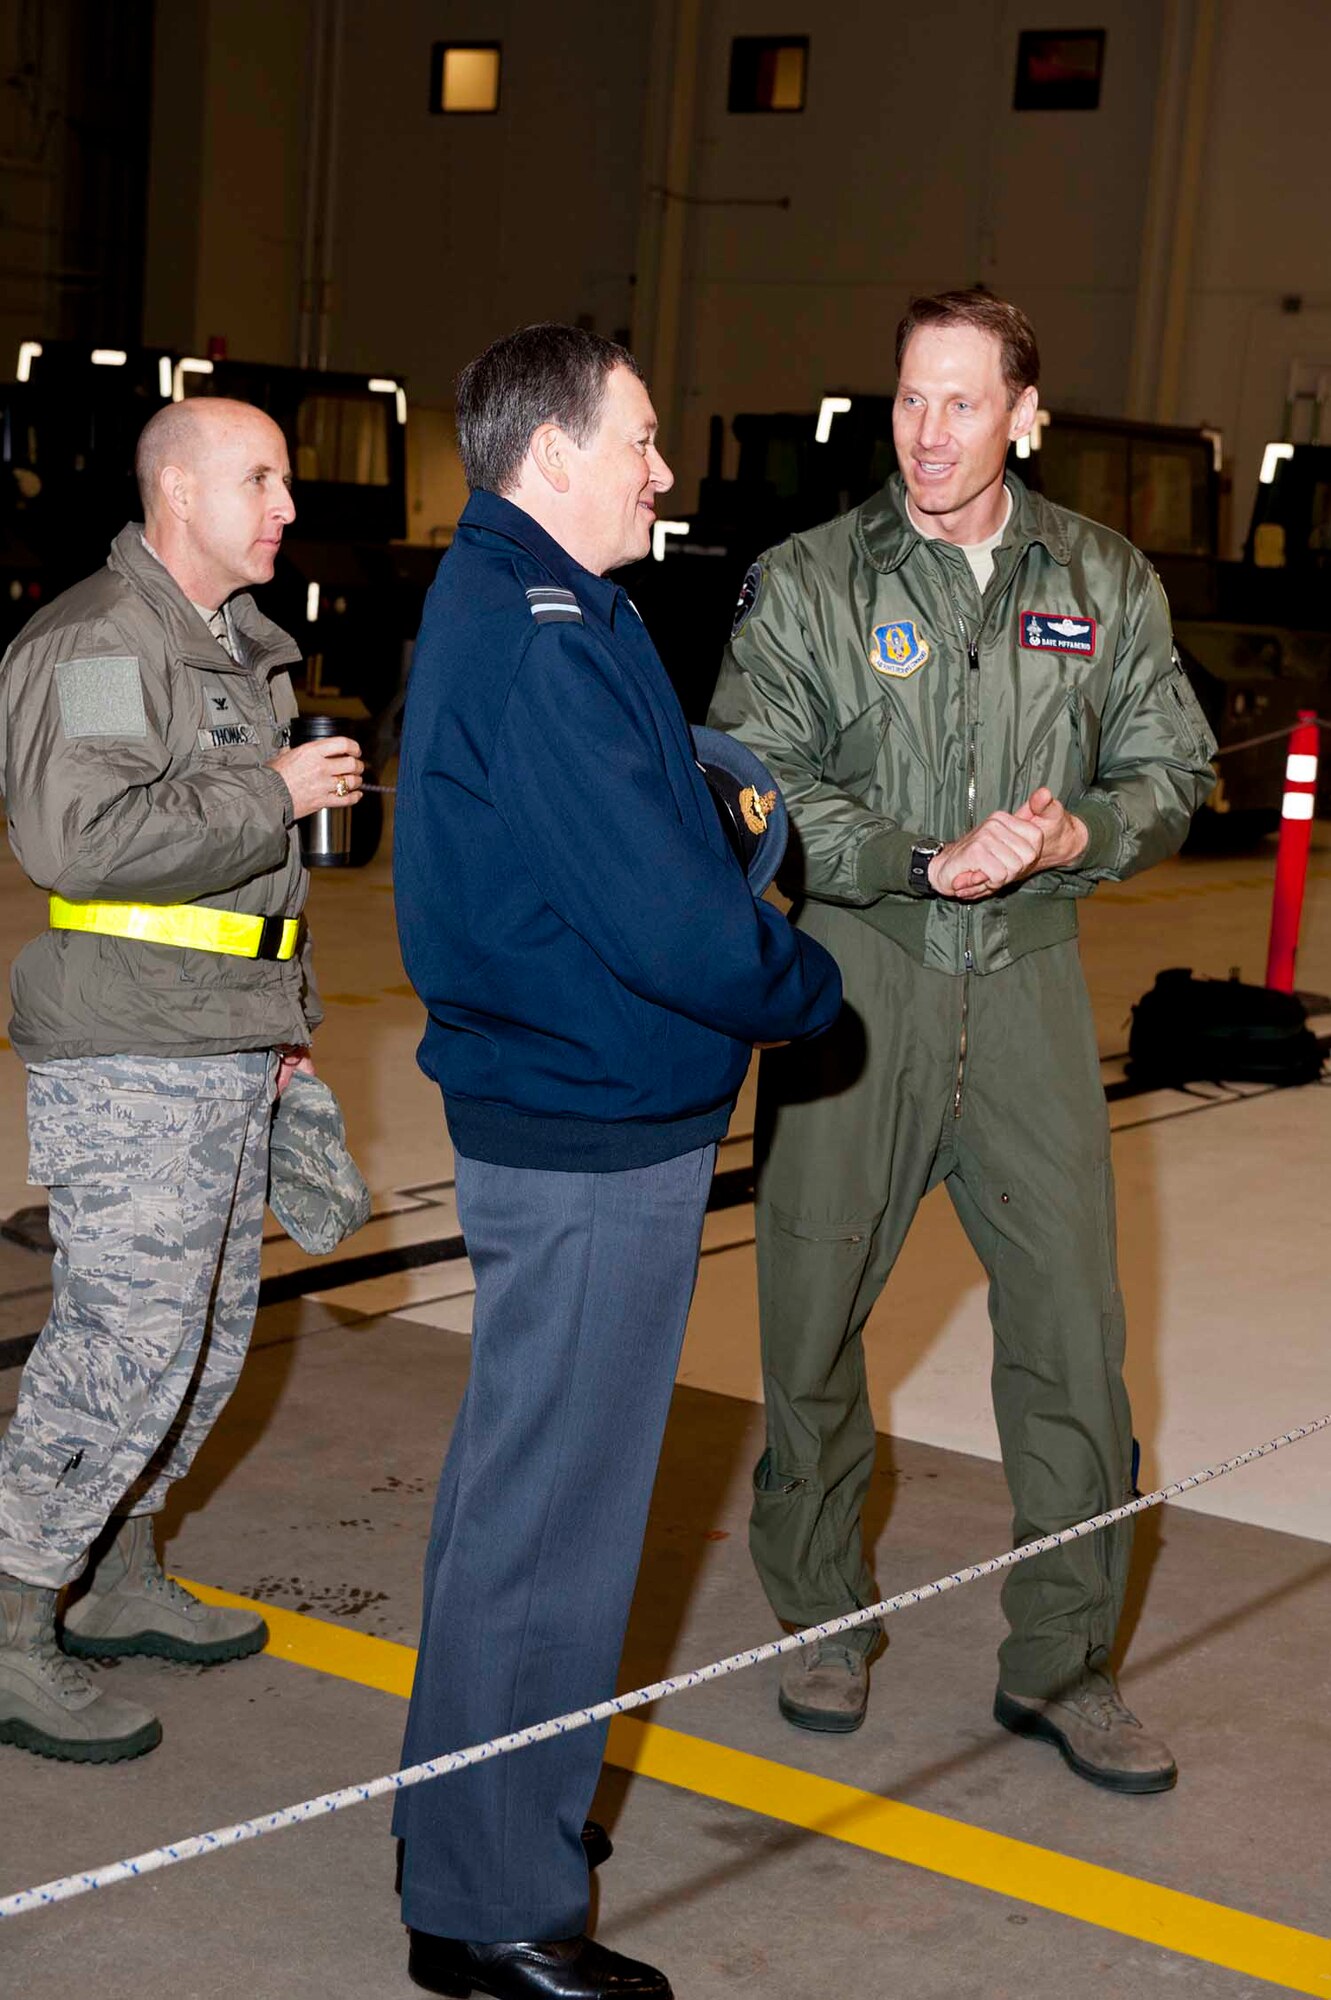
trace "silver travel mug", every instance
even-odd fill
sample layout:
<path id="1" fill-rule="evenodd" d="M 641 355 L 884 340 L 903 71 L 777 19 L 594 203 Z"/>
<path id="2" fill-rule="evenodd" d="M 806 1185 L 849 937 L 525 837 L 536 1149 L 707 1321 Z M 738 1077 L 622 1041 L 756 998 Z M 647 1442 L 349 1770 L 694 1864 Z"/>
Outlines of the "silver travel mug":
<path id="1" fill-rule="evenodd" d="M 351 803 L 345 805 L 325 807 L 305 816 L 299 823 L 303 861 L 308 868 L 346 867 L 351 866 Z M 333 717 L 316 715 L 299 718 L 293 729 L 293 743 L 301 743 L 348 734 L 346 726 Z"/>

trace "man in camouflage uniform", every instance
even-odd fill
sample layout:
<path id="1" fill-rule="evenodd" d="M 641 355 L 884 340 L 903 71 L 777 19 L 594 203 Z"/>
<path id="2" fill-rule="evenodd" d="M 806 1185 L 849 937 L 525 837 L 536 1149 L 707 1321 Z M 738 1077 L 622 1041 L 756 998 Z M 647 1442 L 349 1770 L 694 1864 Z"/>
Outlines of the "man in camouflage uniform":
<path id="1" fill-rule="evenodd" d="M 309 1068 L 308 1041 L 320 1015 L 299 918 L 307 887 L 295 821 L 360 793 L 357 745 L 340 736 L 291 749 L 293 643 L 238 593 L 271 577 L 283 530 L 294 515 L 283 434 L 257 409 L 208 398 L 165 408 L 144 429 L 136 464 L 146 517 L 117 536 L 106 568 L 66 592 L 26 625 L 0 667 L 0 756 L 11 845 L 27 875 L 50 894 L 50 924 L 14 964 L 11 1042 L 27 1066 L 31 1178 L 49 1186 L 54 1255 L 52 1312 L 23 1373 L 16 1412 L 0 1445 L 0 1740 L 64 1760 L 114 1761 L 152 1749 L 162 1730 L 149 1709 L 107 1693 L 75 1660 L 142 1653 L 207 1665 L 261 1648 L 267 1629 L 257 1615 L 205 1605 L 163 1575 L 152 1526 L 171 1483 L 186 1471 L 237 1381 L 255 1316 L 272 1102 L 295 1068 Z M 56 1623 L 59 1592 L 80 1580 Z"/>
<path id="2" fill-rule="evenodd" d="M 1120 537 L 1004 479 L 1007 451 L 1035 421 L 1039 359 L 1032 328 L 1015 306 L 973 292 L 915 301 L 898 332 L 894 433 L 900 473 L 856 511 L 772 550 L 749 572 L 711 720 L 744 738 L 779 779 L 805 864 L 798 924 L 837 957 L 848 1003 L 838 1027 L 818 1042 L 763 1059 L 757 1236 L 768 1445 L 756 1471 L 750 1547 L 777 1616 L 804 1627 L 877 1600 L 860 1524 L 876 1446 L 861 1336 L 925 1192 L 942 1182 L 990 1280 L 995 1415 L 1020 1543 L 1066 1527 L 1129 1497 L 1131 1448 L 1108 1127 L 1094 1029 L 1076 946 L 1078 899 L 1174 853 L 1211 782 L 1212 739 L 1174 651 L 1166 598 L 1148 561 Z M 995 1718 L 1012 1732 L 1053 1742 L 1080 1777 L 1125 1794 L 1173 1785 L 1174 1759 L 1121 1702 L 1110 1666 L 1131 1549 L 1127 1524 L 1036 1558 L 1008 1574 Z M 806 1730 L 851 1731 L 865 1716 L 871 1630 L 790 1656 L 781 1677 L 780 1711 Z"/>

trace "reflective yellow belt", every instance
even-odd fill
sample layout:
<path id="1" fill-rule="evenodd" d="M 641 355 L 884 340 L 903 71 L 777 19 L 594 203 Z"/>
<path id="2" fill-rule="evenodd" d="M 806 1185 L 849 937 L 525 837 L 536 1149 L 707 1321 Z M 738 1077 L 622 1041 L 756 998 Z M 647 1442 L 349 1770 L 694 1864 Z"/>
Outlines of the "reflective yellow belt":
<path id="1" fill-rule="evenodd" d="M 257 960 L 280 961 L 292 959 L 296 951 L 300 920 L 232 912 L 201 905 L 161 906 L 114 902 L 72 903 L 52 894 L 49 907 L 50 927 L 127 938 Z"/>

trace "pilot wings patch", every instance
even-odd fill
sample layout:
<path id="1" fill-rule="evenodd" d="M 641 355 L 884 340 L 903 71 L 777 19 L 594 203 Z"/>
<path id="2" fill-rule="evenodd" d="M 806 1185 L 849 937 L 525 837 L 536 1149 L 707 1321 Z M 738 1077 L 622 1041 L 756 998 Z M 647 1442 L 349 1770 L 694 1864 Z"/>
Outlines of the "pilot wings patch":
<path id="1" fill-rule="evenodd" d="M 1094 656 L 1097 628 L 1095 620 L 1075 614 L 1048 613 L 1025 610 L 1019 614 L 1019 643 L 1024 650 L 1055 651 L 1086 657 Z"/>

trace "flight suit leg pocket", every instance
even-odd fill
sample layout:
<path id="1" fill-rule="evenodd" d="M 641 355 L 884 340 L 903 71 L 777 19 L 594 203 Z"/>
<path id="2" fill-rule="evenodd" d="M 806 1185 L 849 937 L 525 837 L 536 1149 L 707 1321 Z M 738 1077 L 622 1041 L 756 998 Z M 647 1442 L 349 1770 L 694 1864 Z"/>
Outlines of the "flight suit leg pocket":
<path id="1" fill-rule="evenodd" d="M 866 1386 L 860 1330 L 866 1310 L 865 1279 L 874 1233 L 869 1222 L 813 1222 L 768 1211 L 759 1218 L 759 1263 L 767 1446 L 755 1473 L 749 1546 L 774 1608 L 789 1623 L 817 1622 L 871 1601 L 872 1579 L 863 1558 L 859 1513 L 873 1469 L 875 1437 Z"/>

